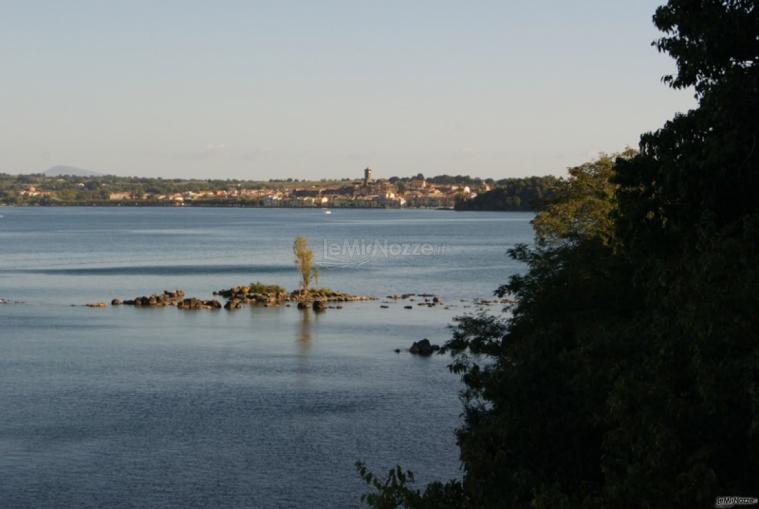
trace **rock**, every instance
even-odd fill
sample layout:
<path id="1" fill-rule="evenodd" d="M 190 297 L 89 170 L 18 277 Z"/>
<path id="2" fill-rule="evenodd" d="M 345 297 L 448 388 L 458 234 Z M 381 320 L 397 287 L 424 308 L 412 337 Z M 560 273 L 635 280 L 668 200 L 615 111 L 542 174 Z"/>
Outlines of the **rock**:
<path id="1" fill-rule="evenodd" d="M 277 285 L 267 285 L 260 283 L 244 286 L 239 286 L 227 289 L 218 290 L 213 293 L 229 300 L 235 299 L 240 301 L 244 304 L 249 303 L 254 303 L 258 305 L 271 306 L 275 306 L 282 305 L 285 301 L 289 300 L 289 296 L 285 290 Z"/>
<path id="2" fill-rule="evenodd" d="M 4 299 L 0 299 L 0 305 L 13 305 L 13 304 L 17 305 L 26 304 L 26 302 L 22 301 Z"/>
<path id="3" fill-rule="evenodd" d="M 240 300 L 234 299 L 230 299 L 224 306 L 224 308 L 228 310 L 234 310 L 242 308 L 242 303 Z"/>
<path id="4" fill-rule="evenodd" d="M 401 352 L 401 349 L 397 348 L 393 350 L 395 351 L 394 352 L 398 354 Z"/>
<path id="5" fill-rule="evenodd" d="M 387 305 L 380 305 L 380 308 L 384 309 L 388 309 L 390 307 Z"/>
<path id="6" fill-rule="evenodd" d="M 178 309 L 187 310 L 217 309 L 221 309 L 222 307 L 221 303 L 216 300 L 203 300 L 199 299 L 192 297 L 194 298 L 187 298 L 176 304 Z"/>
<path id="7" fill-rule="evenodd" d="M 413 354 L 425 356 L 429 356 L 440 348 L 438 345 L 434 345 L 426 338 L 421 340 L 413 343 L 411 347 L 409 348 L 409 352 Z"/>
<path id="8" fill-rule="evenodd" d="M 107 304 L 103 302 L 98 302 L 100 303 L 91 303 L 85 304 L 86 307 L 95 308 L 103 308 L 107 307 Z"/>
<path id="9" fill-rule="evenodd" d="M 405 306 L 404 305 L 404 309 L 412 310 L 413 308 L 413 306 L 409 305 Z"/>
<path id="10" fill-rule="evenodd" d="M 178 303 L 177 307 L 180 309 L 190 309 L 197 308 L 198 304 L 198 299 L 194 298 L 188 298 L 181 301 L 183 302 Z M 136 301 L 137 303 L 137 298 Z"/>
<path id="11" fill-rule="evenodd" d="M 302 310 L 304 310 L 308 308 L 308 306 L 306 302 L 301 301 L 297 303 L 297 309 Z"/>
<path id="12" fill-rule="evenodd" d="M 327 310 L 328 306 L 326 302 L 321 300 L 318 300 L 313 302 L 312 307 L 315 312 L 323 312 Z"/>
<path id="13" fill-rule="evenodd" d="M 177 290 L 171 291 L 165 290 L 159 294 L 153 294 L 149 296 L 143 296 L 125 300 L 117 299 L 112 299 L 112 305 L 127 305 L 153 307 L 178 306 L 184 297 L 184 292 L 181 290 Z"/>

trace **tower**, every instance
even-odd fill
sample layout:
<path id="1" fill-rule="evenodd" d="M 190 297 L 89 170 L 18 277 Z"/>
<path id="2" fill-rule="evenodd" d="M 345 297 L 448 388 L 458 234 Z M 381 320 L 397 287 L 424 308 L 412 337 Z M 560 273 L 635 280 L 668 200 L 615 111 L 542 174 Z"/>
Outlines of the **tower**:
<path id="1" fill-rule="evenodd" d="M 366 186 L 370 184 L 373 180 L 373 170 L 369 167 L 367 167 L 364 171 L 364 185 Z"/>

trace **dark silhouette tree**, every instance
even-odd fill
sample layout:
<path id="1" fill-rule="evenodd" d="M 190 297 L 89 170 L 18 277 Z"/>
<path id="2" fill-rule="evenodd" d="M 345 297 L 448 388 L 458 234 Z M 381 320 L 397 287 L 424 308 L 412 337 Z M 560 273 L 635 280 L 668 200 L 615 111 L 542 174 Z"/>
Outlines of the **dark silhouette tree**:
<path id="1" fill-rule="evenodd" d="M 464 422 L 457 434 L 464 478 L 416 489 L 408 473 L 379 480 L 362 472 L 378 496 L 390 489 L 394 496 L 366 499 L 376 507 L 649 507 L 710 507 L 717 496 L 759 496 L 759 169 L 756 146 L 759 135 L 759 3 L 755 0 L 671 0 L 657 10 L 653 21 L 665 35 L 654 44 L 676 60 L 677 73 L 664 79 L 673 88 L 693 87 L 699 106 L 640 138 L 639 153 L 611 161 L 595 162 L 569 177 L 569 189 L 536 218 L 536 245 L 516 247 L 510 254 L 528 265 L 527 273 L 513 277 L 496 293 L 516 300 L 505 316 L 476 316 L 461 318 L 445 350 L 455 355 L 451 369 L 463 377 Z"/>

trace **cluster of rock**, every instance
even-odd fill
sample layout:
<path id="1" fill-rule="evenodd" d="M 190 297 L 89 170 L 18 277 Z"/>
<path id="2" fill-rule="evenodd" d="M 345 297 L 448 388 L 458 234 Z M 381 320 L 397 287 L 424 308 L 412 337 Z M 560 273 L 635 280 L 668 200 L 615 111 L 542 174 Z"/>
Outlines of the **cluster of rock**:
<path id="1" fill-rule="evenodd" d="M 277 285 L 265 285 L 261 283 L 254 283 L 247 286 L 240 286 L 219 290 L 213 293 L 228 300 L 224 305 L 216 299 L 206 300 L 195 298 L 186 298 L 183 290 L 166 291 L 148 296 L 142 296 L 124 300 L 112 299 L 111 306 L 130 305 L 140 307 L 162 307 L 173 306 L 184 310 L 218 309 L 237 310 L 246 305 L 273 307 L 295 303 L 299 309 L 311 308 L 317 312 L 323 312 L 329 309 L 343 309 L 339 303 L 378 300 L 374 297 L 353 295 L 328 289 L 313 289 L 306 293 L 299 290 L 289 292 Z M 432 308 L 438 306 L 448 309 L 457 305 L 445 305 L 440 297 L 427 293 L 406 293 L 398 295 L 389 295 L 382 301 L 380 308 L 389 309 L 392 302 L 404 301 L 404 309 L 413 310 L 415 306 Z M 515 302 L 507 298 L 495 299 L 474 298 L 470 300 L 461 298 L 460 303 L 470 302 L 476 307 L 504 304 L 511 304 Z M 84 305 L 93 308 L 103 308 L 109 306 L 104 301 Z M 10 304 L 15 302 L 0 298 L 0 304 Z M 464 304 L 465 309 L 473 306 Z"/>
<path id="2" fill-rule="evenodd" d="M 474 305 L 479 306 L 491 306 L 501 304 L 515 304 L 517 301 L 508 298 L 494 299 L 474 298 L 472 301 Z"/>
<path id="3" fill-rule="evenodd" d="M 222 305 L 218 300 L 205 300 L 192 297 L 185 297 L 184 291 L 180 290 L 169 291 L 167 290 L 160 294 L 153 294 L 149 296 L 142 296 L 124 300 L 118 299 L 114 299 L 110 302 L 112 306 L 118 306 L 123 305 L 141 307 L 167 307 L 171 306 L 186 310 L 217 309 L 221 309 Z M 87 304 L 88 307 L 106 307 L 106 303 L 96 303 L 94 304 Z"/>
<path id="4" fill-rule="evenodd" d="M 270 307 L 297 305 L 298 309 L 312 309 L 317 312 L 323 312 L 329 309 L 342 309 L 341 303 L 378 300 L 374 297 L 353 295 L 324 288 L 313 289 L 306 293 L 300 290 L 289 292 L 277 285 L 265 285 L 261 283 L 253 283 L 246 286 L 238 286 L 213 292 L 213 294 L 227 299 L 225 305 L 215 299 L 207 300 L 195 298 L 187 298 L 182 290 L 166 291 L 160 294 L 155 294 L 125 300 L 112 299 L 111 306 L 130 305 L 140 307 L 161 307 L 172 306 L 182 309 L 192 310 L 207 309 L 220 309 L 235 310 L 247 305 Z M 380 308 L 389 309 L 392 302 L 402 302 L 404 309 L 412 310 L 416 307 L 431 307 L 442 306 L 446 309 L 457 305 L 445 305 L 439 296 L 427 293 L 405 293 L 398 295 L 389 295 L 382 301 Z M 482 306 L 512 303 L 509 299 L 476 299 L 461 299 L 461 303 L 470 302 L 477 306 Z M 107 303 L 100 302 L 85 305 L 89 307 L 107 307 Z M 0 299 L 0 304 L 11 302 Z M 427 349 L 422 345 L 421 350 Z"/>
<path id="5" fill-rule="evenodd" d="M 409 349 L 409 353 L 424 356 L 428 356 L 439 350 L 441 348 L 435 344 L 431 344 L 427 337 L 419 341 L 413 342 Z"/>
<path id="6" fill-rule="evenodd" d="M 432 308 L 438 306 L 442 306 L 446 310 L 458 307 L 469 308 L 479 308 L 487 306 L 508 305 L 513 305 L 517 301 L 507 298 L 488 298 L 459 299 L 460 304 L 445 304 L 441 298 L 433 294 L 423 293 L 407 293 L 403 294 L 389 295 L 381 303 L 380 308 L 385 309 L 390 309 L 389 304 L 402 302 L 404 309 L 412 310 L 416 307 L 427 307 Z"/>
<path id="7" fill-rule="evenodd" d="M 5 299 L 0 298 L 0 305 L 11 304 L 20 304 L 23 302 L 17 301 L 13 301 Z"/>
<path id="8" fill-rule="evenodd" d="M 126 305 L 152 307 L 158 307 L 175 306 L 184 299 L 184 291 L 180 290 L 173 291 L 165 291 L 161 294 L 155 294 L 148 296 L 135 297 L 134 299 L 128 299 L 124 300 L 118 299 L 113 299 L 110 304 L 114 306 L 122 305 Z"/>
<path id="9" fill-rule="evenodd" d="M 229 310 L 238 309 L 245 305 L 252 304 L 266 307 L 283 305 L 288 299 L 288 293 L 282 288 L 276 285 L 265 285 L 258 283 L 247 286 L 240 286 L 216 291 L 213 295 L 218 295 L 228 300 L 224 307 Z"/>
<path id="10" fill-rule="evenodd" d="M 294 291 L 289 294 L 288 300 L 296 302 L 350 302 L 373 301 L 378 299 L 375 297 L 353 295 L 324 288 L 310 290 L 307 294 L 299 290 Z"/>
<path id="11" fill-rule="evenodd" d="M 222 307 L 221 303 L 217 300 L 213 299 L 209 300 L 198 299 L 193 297 L 184 299 L 176 304 L 178 309 L 189 310 L 216 309 L 221 309 Z"/>
<path id="12" fill-rule="evenodd" d="M 390 307 L 386 304 L 390 301 L 404 301 L 415 302 L 417 306 L 430 307 L 434 307 L 439 305 L 443 305 L 443 300 L 434 294 L 422 293 L 420 294 L 410 293 L 398 295 L 388 295 L 381 308 L 386 309 Z M 414 310 L 414 305 L 406 304 L 403 309 Z M 447 305 L 444 309 L 448 309 Z"/>
<path id="13" fill-rule="evenodd" d="M 311 307 L 315 312 L 322 312 L 328 309 L 342 309 L 341 305 L 330 305 L 330 303 L 338 303 L 377 300 L 376 298 L 367 296 L 358 296 L 326 289 L 313 289 L 306 293 L 300 290 L 293 291 L 289 293 L 277 285 L 264 285 L 259 282 L 251 285 L 235 287 L 216 291 L 214 294 L 229 299 L 223 308 L 231 310 L 239 309 L 245 305 L 256 305 L 266 307 L 272 307 L 296 303 L 299 310 Z"/>
<path id="14" fill-rule="evenodd" d="M 390 300 L 406 300 L 406 299 L 414 301 L 416 296 L 423 299 L 435 299 L 440 300 L 436 295 L 427 293 L 422 293 L 418 294 L 414 293 L 399 294 L 401 295 L 396 294 L 385 297 Z"/>
<path id="15" fill-rule="evenodd" d="M 183 290 L 168 291 L 158 294 L 136 297 L 132 299 L 112 299 L 111 306 L 162 307 L 173 306 L 184 310 L 218 309 L 236 310 L 241 308 L 245 305 L 257 305 L 267 307 L 285 305 L 289 306 L 291 302 L 296 303 L 299 310 L 311 307 L 317 312 L 322 312 L 328 309 L 342 309 L 341 305 L 330 305 L 330 303 L 353 302 L 375 300 L 375 297 L 357 296 L 326 289 L 316 289 L 305 293 L 301 291 L 288 292 L 278 285 L 264 285 L 260 283 L 255 283 L 248 286 L 241 286 L 215 291 L 214 294 L 225 298 L 227 302 L 223 305 L 216 299 L 206 300 L 186 296 Z M 108 306 L 105 302 L 84 304 L 85 306 L 95 308 L 103 308 Z"/>
<path id="16" fill-rule="evenodd" d="M 317 313 L 323 312 L 329 309 L 342 309 L 343 306 L 338 303 L 370 301 L 376 300 L 376 297 L 366 296 L 358 296 L 327 289 L 314 289 L 305 294 L 301 290 L 294 291 L 289 294 L 289 300 L 297 302 L 298 309 L 305 309 L 310 306 Z"/>

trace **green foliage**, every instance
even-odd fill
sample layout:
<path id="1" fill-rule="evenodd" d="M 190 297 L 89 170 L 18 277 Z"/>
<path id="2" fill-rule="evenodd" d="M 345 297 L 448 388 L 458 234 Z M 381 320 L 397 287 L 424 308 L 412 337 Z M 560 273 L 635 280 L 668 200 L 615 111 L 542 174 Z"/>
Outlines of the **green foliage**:
<path id="1" fill-rule="evenodd" d="M 328 297 L 339 296 L 340 292 L 333 290 L 329 288 L 310 288 L 310 294 L 316 297 Z"/>
<path id="2" fill-rule="evenodd" d="M 285 289 L 278 285 L 268 285 L 257 281 L 257 282 L 250 284 L 248 293 L 256 294 L 269 295 L 279 295 L 287 293 Z"/>
<path id="3" fill-rule="evenodd" d="M 445 174 L 428 178 L 427 183 L 446 185 L 479 185 L 483 184 L 483 179 L 475 177 L 471 177 L 468 175 L 445 175 Z"/>
<path id="4" fill-rule="evenodd" d="M 455 509 L 464 495 L 460 483 L 455 480 L 445 484 L 439 483 L 433 483 L 427 486 L 423 492 L 411 487 L 415 483 L 414 474 L 410 471 L 404 471 L 400 466 L 390 469 L 385 479 L 380 479 L 368 470 L 364 463 L 357 462 L 356 467 L 361 477 L 374 491 L 362 495 L 361 501 L 376 509 L 394 509 L 398 507 L 411 507 L 419 509 Z"/>
<path id="5" fill-rule="evenodd" d="M 572 171 L 566 187 L 536 219 L 536 246 L 518 246 L 510 254 L 527 265 L 527 272 L 512 278 L 496 292 L 516 300 L 503 316 L 472 316 L 460 320 L 445 350 L 455 355 L 451 369 L 463 376 L 464 421 L 457 433 L 464 476 L 448 503 L 457 507 L 587 507 L 711 507 L 717 495 L 756 495 L 759 474 L 759 312 L 759 164 L 756 147 L 759 130 L 759 8 L 754 0 L 671 0 L 657 11 L 654 22 L 667 35 L 655 44 L 676 59 L 678 74 L 665 80 L 675 87 L 694 87 L 700 106 L 642 137 L 638 153 L 591 162 Z M 397 476 L 373 487 L 405 496 L 381 499 L 407 508 L 425 507 L 420 501 L 440 487 L 439 482 L 406 497 L 407 484 Z"/>
<path id="6" fill-rule="evenodd" d="M 557 190 L 556 195 L 548 204 L 544 213 L 539 215 L 533 222 L 537 243 L 556 243 L 571 239 L 598 238 L 605 244 L 611 243 L 615 228 L 611 214 L 616 204 L 615 195 L 617 187 L 611 180 L 614 173 L 614 161 L 621 158 L 628 159 L 635 155 L 635 151 L 629 149 L 621 154 L 603 155 L 598 159 L 569 169 L 569 180 Z"/>
<path id="7" fill-rule="evenodd" d="M 293 252 L 295 256 L 295 264 L 301 276 L 301 291 L 305 296 L 309 295 L 309 289 L 311 282 L 318 278 L 319 268 L 313 266 L 313 252 L 308 246 L 307 240 L 300 236 L 295 239 L 293 246 Z"/>
<path id="8" fill-rule="evenodd" d="M 555 177 L 548 176 L 544 177 L 537 177 L 505 179 L 496 182 L 496 188 L 480 194 L 472 199 L 459 200 L 456 204 L 456 210 L 533 211 L 542 209 L 546 203 L 555 197 L 557 192 L 562 186 L 562 181 Z"/>

